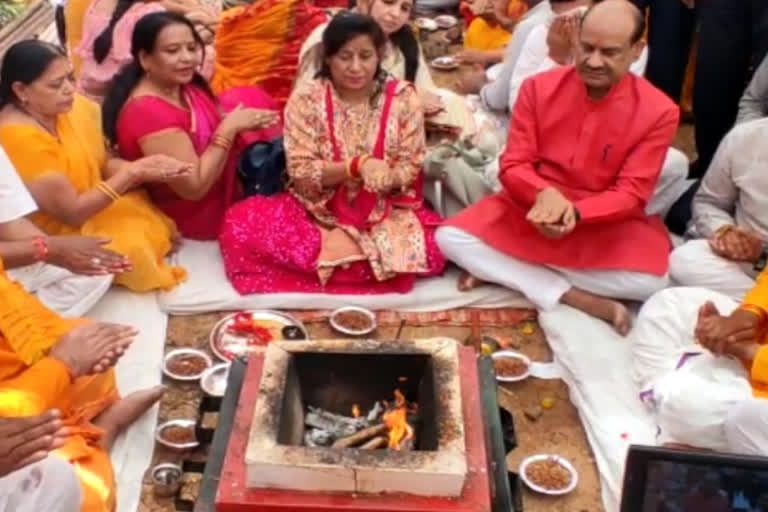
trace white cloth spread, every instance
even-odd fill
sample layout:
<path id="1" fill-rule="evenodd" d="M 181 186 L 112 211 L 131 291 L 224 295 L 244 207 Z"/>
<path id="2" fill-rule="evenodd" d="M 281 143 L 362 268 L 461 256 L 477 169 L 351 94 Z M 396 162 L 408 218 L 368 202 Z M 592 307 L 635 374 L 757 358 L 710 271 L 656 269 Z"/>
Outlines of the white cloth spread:
<path id="1" fill-rule="evenodd" d="M 528 308 L 532 305 L 519 294 L 497 286 L 484 286 L 465 293 L 457 292 L 458 271 L 449 271 L 441 277 L 418 280 L 414 289 L 408 294 L 362 295 L 338 295 L 294 293 L 257 294 L 241 296 L 232 287 L 225 275 L 223 264 L 217 243 L 185 240 L 180 252 L 175 256 L 175 263 L 188 271 L 188 280 L 167 293 L 160 294 L 161 309 L 170 314 L 191 314 L 214 311 L 250 309 L 331 309 L 351 305 L 356 305 L 375 310 L 389 310 L 418 312 L 437 311 L 466 307 L 483 308 L 496 308 L 507 307 Z"/>

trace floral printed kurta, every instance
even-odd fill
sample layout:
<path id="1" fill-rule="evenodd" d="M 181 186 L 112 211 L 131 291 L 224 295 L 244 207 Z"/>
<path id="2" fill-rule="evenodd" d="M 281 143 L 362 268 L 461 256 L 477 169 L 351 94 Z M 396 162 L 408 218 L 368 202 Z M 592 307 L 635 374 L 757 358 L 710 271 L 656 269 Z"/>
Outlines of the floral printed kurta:
<path id="1" fill-rule="evenodd" d="M 285 139 L 288 172 L 291 178 L 293 194 L 325 228 L 339 228 L 356 242 L 363 254 L 341 253 L 332 261 L 318 262 L 322 280 L 322 268 L 330 268 L 364 258 L 369 261 L 377 279 L 382 280 L 400 273 L 423 273 L 428 271 L 426 242 L 422 225 L 413 208 L 393 207 L 382 197 L 367 220 L 375 225 L 369 230 L 359 230 L 352 226 L 339 224 L 326 206 L 336 190 L 322 187 L 322 167 L 327 162 L 335 160 L 326 107 L 327 80 L 314 80 L 305 84 L 295 91 L 286 108 Z M 421 195 L 413 185 L 420 173 L 425 151 L 423 119 L 415 90 L 401 82 L 397 87 L 386 122 L 383 155 L 401 185 L 401 194 L 415 199 Z M 372 154 L 379 134 L 386 94 L 380 92 L 372 102 L 354 105 L 343 102 L 331 87 L 334 135 L 337 142 L 340 160 L 344 162 L 358 155 Z M 337 232 L 326 239 L 331 244 L 344 234 Z"/>

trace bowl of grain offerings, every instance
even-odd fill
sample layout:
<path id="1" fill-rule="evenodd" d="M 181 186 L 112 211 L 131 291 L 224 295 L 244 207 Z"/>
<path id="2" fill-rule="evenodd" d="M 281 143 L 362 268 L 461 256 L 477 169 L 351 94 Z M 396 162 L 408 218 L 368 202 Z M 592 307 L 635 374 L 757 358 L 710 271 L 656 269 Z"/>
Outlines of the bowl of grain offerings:
<path id="1" fill-rule="evenodd" d="M 377 328 L 376 315 L 371 311 L 361 307 L 351 306 L 338 309 L 332 312 L 330 318 L 330 323 L 333 329 L 343 334 L 351 336 L 363 336 L 369 334 Z"/>
<path id="2" fill-rule="evenodd" d="M 557 455 L 542 454 L 529 457 L 523 460 L 519 469 L 519 474 L 525 484 L 531 489 L 539 493 L 551 495 L 564 495 L 574 490 L 578 483 L 578 473 L 572 464 L 564 458 Z"/>
<path id="3" fill-rule="evenodd" d="M 493 353 L 491 356 L 493 360 L 497 381 L 502 382 L 515 382 L 523 380 L 529 377 L 531 361 L 528 357 L 521 353 L 509 350 L 501 350 Z"/>
<path id="4" fill-rule="evenodd" d="M 196 420 L 192 419 L 174 419 L 161 424 L 156 428 L 155 438 L 158 443 L 166 447 L 174 450 L 181 451 L 192 449 L 199 445 L 195 431 Z"/>
<path id="5" fill-rule="evenodd" d="M 170 378 L 181 381 L 197 381 L 208 368 L 212 366 L 212 360 L 210 356 L 204 352 L 196 349 L 188 348 L 182 348 L 170 351 L 164 358 L 163 373 Z"/>

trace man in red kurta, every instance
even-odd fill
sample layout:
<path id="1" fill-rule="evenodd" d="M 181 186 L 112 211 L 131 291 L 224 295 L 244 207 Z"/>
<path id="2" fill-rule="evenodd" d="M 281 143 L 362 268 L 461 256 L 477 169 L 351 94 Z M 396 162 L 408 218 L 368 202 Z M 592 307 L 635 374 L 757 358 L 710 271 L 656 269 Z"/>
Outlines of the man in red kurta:
<path id="1" fill-rule="evenodd" d="M 679 111 L 672 101 L 646 81 L 628 72 L 631 64 L 642 53 L 644 20 L 638 9 L 624 0 L 607 0 L 592 7 L 584 17 L 576 46 L 575 67 L 566 66 L 534 76 L 524 82 L 513 113 L 506 152 L 500 157 L 500 179 L 504 190 L 466 209 L 439 229 L 436 237 L 444 254 L 479 280 L 498 283 L 522 292 L 540 309 L 547 310 L 562 302 L 612 323 L 622 335 L 629 330 L 629 313 L 617 299 L 643 300 L 667 285 L 669 238 L 661 218 L 648 216 L 644 209 L 653 192 L 663 162 L 678 125 Z"/>

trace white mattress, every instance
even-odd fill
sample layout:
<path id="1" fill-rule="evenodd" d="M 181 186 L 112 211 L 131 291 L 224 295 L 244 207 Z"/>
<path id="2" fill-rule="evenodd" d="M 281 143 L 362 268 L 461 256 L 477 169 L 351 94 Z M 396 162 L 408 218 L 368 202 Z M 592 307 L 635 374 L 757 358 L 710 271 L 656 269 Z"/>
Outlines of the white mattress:
<path id="1" fill-rule="evenodd" d="M 563 378 L 568 385 L 571 399 L 578 410 L 596 460 L 601 479 L 602 497 L 606 512 L 619 512 L 624 466 L 627 450 L 630 444 L 655 444 L 656 425 L 651 416 L 640 402 L 632 377 L 631 368 L 631 350 L 626 338 L 621 337 L 607 324 L 567 306 L 558 306 L 554 311 L 539 313 L 539 321 L 558 362 L 563 370 Z"/>
<path id="2" fill-rule="evenodd" d="M 250 309 L 332 309 L 353 304 L 376 310 L 410 311 L 414 312 L 437 311 L 466 307 L 481 308 L 496 308 L 507 307 L 530 308 L 531 304 L 519 294 L 496 286 L 486 286 L 464 293 L 457 291 L 458 270 L 449 270 L 443 277 L 420 280 L 411 293 L 404 294 L 364 295 L 339 295 L 292 293 L 240 295 L 233 289 L 226 276 L 217 242 L 186 241 L 175 259 L 175 263 L 186 268 L 189 276 L 187 281 L 169 292 L 162 294 L 159 299 L 160 306 L 166 313 L 182 315 L 214 311 Z"/>
<path id="3" fill-rule="evenodd" d="M 136 294 L 120 288 L 112 288 L 87 316 L 96 320 L 132 325 L 141 331 L 127 352 L 117 364 L 118 389 L 122 395 L 159 385 L 162 378 L 162 361 L 168 321 L 168 316 L 159 309 L 156 294 Z M 154 430 L 157 420 L 158 406 L 146 413 L 117 439 L 110 454 L 117 482 L 118 496 L 117 512 L 135 512 L 139 506 L 143 475 L 151 463 L 154 446 Z"/>

